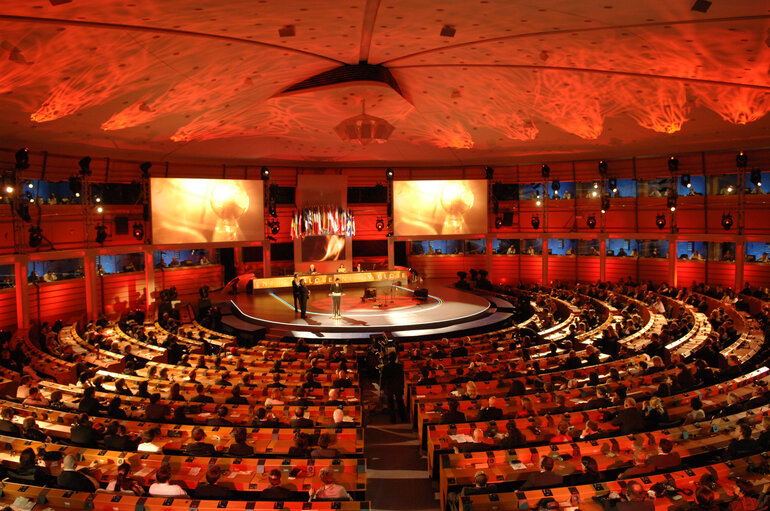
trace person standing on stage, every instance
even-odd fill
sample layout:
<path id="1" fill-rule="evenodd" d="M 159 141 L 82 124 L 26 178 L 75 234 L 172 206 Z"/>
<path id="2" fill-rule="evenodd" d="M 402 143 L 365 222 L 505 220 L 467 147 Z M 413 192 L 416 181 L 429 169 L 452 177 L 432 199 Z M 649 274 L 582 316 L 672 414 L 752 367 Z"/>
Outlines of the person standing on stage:
<path id="1" fill-rule="evenodd" d="M 292 287 L 294 302 L 294 306 L 295 312 L 299 310 L 300 286 L 300 281 L 298 273 L 294 273 L 294 277 L 292 283 Z"/>
<path id="2" fill-rule="evenodd" d="M 305 283 L 305 279 L 300 279 L 299 284 L 300 284 L 299 293 L 299 302 L 301 314 L 301 318 L 306 318 L 306 314 L 307 302 L 310 296 L 310 292 Z"/>
<path id="3" fill-rule="evenodd" d="M 333 312 L 332 317 L 334 319 L 338 319 L 342 317 L 340 312 L 341 306 L 341 299 L 342 291 L 339 278 L 335 278 L 334 282 L 331 286 L 330 291 L 332 299 L 332 308 Z"/>

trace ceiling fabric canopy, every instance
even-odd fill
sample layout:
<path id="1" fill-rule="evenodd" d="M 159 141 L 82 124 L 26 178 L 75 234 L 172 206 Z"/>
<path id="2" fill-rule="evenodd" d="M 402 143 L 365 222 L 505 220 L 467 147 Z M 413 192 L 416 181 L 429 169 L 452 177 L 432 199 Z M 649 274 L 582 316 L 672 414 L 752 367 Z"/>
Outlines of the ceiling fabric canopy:
<path id="1" fill-rule="evenodd" d="M 0 135 L 6 148 L 27 145 L 34 150 L 187 162 L 339 163 L 343 165 L 444 165 L 507 164 L 673 153 L 693 150 L 765 147 L 770 136 L 770 5 L 759 0 L 714 0 L 707 12 L 692 11 L 693 0 L 627 2 L 556 0 L 417 0 L 257 0 L 128 0 L 35 0 L 5 3 L 0 18 Z M 394 129 L 385 143 L 364 144 L 338 137 L 334 126 L 361 113 L 365 101 L 367 114 L 386 120 Z M 363 62 L 383 68 L 390 81 L 343 81 L 286 92 L 294 85 L 321 74 Z"/>

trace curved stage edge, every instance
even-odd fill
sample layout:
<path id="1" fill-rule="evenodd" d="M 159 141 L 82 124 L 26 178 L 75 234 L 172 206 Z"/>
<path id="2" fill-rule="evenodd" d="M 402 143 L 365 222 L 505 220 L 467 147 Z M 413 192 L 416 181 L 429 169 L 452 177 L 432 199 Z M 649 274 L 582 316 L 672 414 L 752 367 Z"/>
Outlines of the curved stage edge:
<path id="1" fill-rule="evenodd" d="M 342 339 L 348 340 L 361 339 L 368 340 L 371 335 L 386 333 L 393 338 L 431 338 L 464 335 L 500 328 L 512 320 L 512 304 L 495 296 L 457 290 L 447 281 L 430 280 L 420 284 L 429 290 L 427 300 L 415 298 L 416 285 L 398 286 L 383 282 L 344 286 L 342 304 L 342 319 L 331 318 L 331 299 L 325 286 L 310 287 L 311 295 L 307 308 L 307 318 L 301 318 L 299 311 L 295 311 L 291 289 L 281 289 L 256 291 L 252 294 L 241 293 L 232 296 L 224 308 L 229 308 L 232 314 L 223 316 L 223 324 L 236 331 L 268 330 L 272 333 L 295 337 Z M 376 291 L 376 298 L 363 299 L 366 289 Z"/>

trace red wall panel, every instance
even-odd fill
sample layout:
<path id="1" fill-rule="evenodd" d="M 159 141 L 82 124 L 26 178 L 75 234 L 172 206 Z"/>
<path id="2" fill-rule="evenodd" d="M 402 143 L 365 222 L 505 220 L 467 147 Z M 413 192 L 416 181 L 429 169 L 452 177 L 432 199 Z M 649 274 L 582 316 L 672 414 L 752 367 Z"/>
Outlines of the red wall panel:
<path id="1" fill-rule="evenodd" d="M 538 283 L 542 282 L 542 257 L 540 256 L 521 255 L 519 258 L 519 275 L 522 283 Z"/>
<path id="2" fill-rule="evenodd" d="M 706 278 L 708 283 L 733 288 L 735 283 L 735 263 L 731 262 L 725 262 L 711 261 L 707 263 L 707 273 Z"/>
<path id="3" fill-rule="evenodd" d="M 223 286 L 223 268 L 219 265 L 209 265 L 204 266 L 173 268 L 162 270 L 159 269 L 155 270 L 155 289 L 151 295 L 156 299 L 160 298 L 158 295 L 160 290 L 176 286 L 178 295 L 182 299 L 190 299 L 198 296 L 198 291 L 200 287 L 207 285 L 211 288 L 217 288 Z"/>
<path id="4" fill-rule="evenodd" d="M 576 282 L 576 266 L 577 258 L 574 256 L 549 256 L 547 260 L 548 262 L 548 280 L 551 282 L 557 281 L 568 282 Z"/>
<path id="5" fill-rule="evenodd" d="M 486 268 L 486 255 L 435 255 L 433 256 L 410 256 L 409 259 L 410 266 L 416 269 L 424 278 L 434 278 L 457 279 L 457 271 L 464 271 L 468 272 L 471 268 L 478 269 Z"/>
<path id="6" fill-rule="evenodd" d="M 66 323 L 74 321 L 82 321 L 86 312 L 85 278 L 78 278 L 48 283 L 41 283 L 36 286 L 29 284 L 29 307 L 31 319 L 52 322 L 60 319 Z"/>
<path id="7" fill-rule="evenodd" d="M 7 329 L 15 327 L 17 322 L 16 313 L 16 307 L 15 288 L 6 289 L 0 290 L 0 328 L 4 328 Z"/>
<path id="8" fill-rule="evenodd" d="M 114 314 L 118 314 L 122 315 L 131 309 L 144 308 L 146 297 L 146 290 L 144 272 L 137 272 L 123 273 L 106 275 L 102 278 L 98 280 L 97 299 L 101 309 L 110 317 Z"/>
<path id="9" fill-rule="evenodd" d="M 600 258 L 596 256 L 578 256 L 577 261 L 577 280 L 581 282 L 592 283 L 598 282 L 600 278 Z"/>
<path id="10" fill-rule="evenodd" d="M 637 281 L 637 269 L 638 259 L 631 257 L 607 257 L 605 261 L 605 280 L 612 282 L 617 282 L 622 278 L 625 280 L 631 279 L 633 281 Z"/>
<path id="11" fill-rule="evenodd" d="M 770 265 L 761 263 L 747 263 L 744 267 L 744 283 L 749 282 L 752 286 L 763 287 L 770 287 Z"/>
<path id="12" fill-rule="evenodd" d="M 642 282 L 652 281 L 653 283 L 668 282 L 669 268 L 669 263 L 668 259 L 639 258 L 638 262 L 639 276 L 639 281 Z"/>
<path id="13" fill-rule="evenodd" d="M 493 284 L 500 285 L 517 285 L 519 282 L 519 255 L 494 255 L 492 258 L 492 267 L 490 273 L 490 280 Z"/>
<path id="14" fill-rule="evenodd" d="M 691 287 L 693 282 L 699 283 L 705 281 L 706 275 L 706 263 L 702 261 L 677 260 L 676 266 L 677 272 L 677 287 Z"/>

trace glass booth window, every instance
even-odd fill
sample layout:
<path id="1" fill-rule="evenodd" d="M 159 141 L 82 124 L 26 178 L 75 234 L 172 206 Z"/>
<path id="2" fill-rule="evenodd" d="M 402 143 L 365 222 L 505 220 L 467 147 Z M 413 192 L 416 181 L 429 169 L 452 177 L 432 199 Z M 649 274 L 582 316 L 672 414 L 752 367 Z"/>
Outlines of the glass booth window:
<path id="1" fill-rule="evenodd" d="M 738 193 L 738 174 L 725 174 L 727 175 L 713 176 L 711 179 L 711 195 L 733 195 Z"/>
<path id="2" fill-rule="evenodd" d="M 519 253 L 520 240 L 516 239 L 497 239 L 497 238 L 493 240 L 493 253 L 503 255 L 515 255 Z"/>
<path id="3" fill-rule="evenodd" d="M 590 181 L 588 182 L 579 182 L 577 185 L 577 197 L 583 199 L 600 199 L 602 194 L 601 185 L 600 181 Z"/>
<path id="4" fill-rule="evenodd" d="M 542 239 L 536 238 L 538 239 L 525 239 L 521 240 L 521 254 L 526 255 L 542 255 Z"/>
<path id="5" fill-rule="evenodd" d="M 599 256 L 600 241 L 597 239 L 591 239 L 587 240 L 578 240 L 578 255 L 583 256 Z"/>
<path id="6" fill-rule="evenodd" d="M 638 195 L 641 197 L 668 197 L 671 193 L 671 180 L 666 177 L 664 178 L 659 178 L 648 180 L 642 180 L 638 181 Z"/>
<path id="7" fill-rule="evenodd" d="M 0 289 L 11 288 L 15 286 L 15 274 L 13 265 L 0 265 Z"/>
<path id="8" fill-rule="evenodd" d="M 770 243 L 762 242 L 745 242 L 745 256 L 746 262 L 757 262 L 766 263 L 770 262 Z"/>
<path id="9" fill-rule="evenodd" d="M 606 192 L 610 197 L 614 198 L 637 197 L 637 185 L 635 180 L 631 179 L 624 179 L 608 178 Z"/>
<path id="10" fill-rule="evenodd" d="M 28 277 L 29 283 L 42 282 L 51 282 L 59 280 L 84 277 L 83 258 L 73 258 L 71 259 L 64 259 L 45 261 L 30 261 L 28 264 Z"/>
<path id="11" fill-rule="evenodd" d="M 759 195 L 766 194 L 770 191 L 770 172 L 763 172 L 759 169 L 753 169 L 745 174 L 745 194 Z"/>
<path id="12" fill-rule="evenodd" d="M 215 252 L 205 249 L 187 249 L 185 250 L 175 250 L 155 251 L 153 255 L 153 264 L 155 268 L 159 268 L 185 266 L 195 266 L 199 265 L 212 264 L 215 258 L 214 256 Z"/>
<path id="13" fill-rule="evenodd" d="M 639 240 L 639 252 L 642 257 L 651 258 L 664 258 L 668 257 L 669 247 L 669 242 L 666 240 Z"/>
<path id="14" fill-rule="evenodd" d="M 639 257 L 639 244 L 638 240 L 626 239 L 608 239 L 606 244 L 607 250 L 607 256 L 616 257 Z"/>
<path id="15" fill-rule="evenodd" d="M 486 239 L 482 238 L 481 239 L 467 240 L 465 242 L 465 254 L 471 255 L 482 254 L 486 254 Z"/>
<path id="16" fill-rule="evenodd" d="M 677 244 L 677 258 L 680 259 L 697 261 L 700 260 L 705 260 L 707 253 L 707 246 L 706 242 L 698 241 L 679 241 Z"/>
<path id="17" fill-rule="evenodd" d="M 411 241 L 411 253 L 414 255 L 449 255 L 462 254 L 464 249 L 464 244 L 465 240 L 423 240 L 419 241 Z"/>
<path id="18" fill-rule="evenodd" d="M 552 200 L 567 200 L 575 198 L 576 188 L 576 184 L 573 182 L 566 182 L 560 181 L 557 186 L 558 186 L 558 190 L 554 188 L 554 181 L 552 181 L 548 184 L 549 190 L 549 198 Z"/>
<path id="19" fill-rule="evenodd" d="M 519 188 L 519 196 L 520 200 L 536 200 L 542 198 L 542 183 L 533 183 L 529 184 L 521 184 Z"/>
<path id="20" fill-rule="evenodd" d="M 677 189 L 680 196 L 701 196 L 705 194 L 706 180 L 705 176 L 701 175 L 692 175 L 686 174 L 679 176 Z"/>
<path id="21" fill-rule="evenodd" d="M 577 247 L 577 240 L 571 239 L 550 239 L 548 245 L 549 254 L 556 255 L 575 255 Z"/>
<path id="22" fill-rule="evenodd" d="M 718 261 L 731 262 L 735 261 L 736 245 L 734 242 L 713 242 L 708 244 L 708 259 L 711 261 Z"/>
<path id="23" fill-rule="evenodd" d="M 97 269 L 97 273 L 100 265 L 102 270 L 105 274 L 122 273 L 140 271 L 144 270 L 144 253 L 128 253 L 130 254 L 108 255 L 104 255 L 96 257 Z"/>

